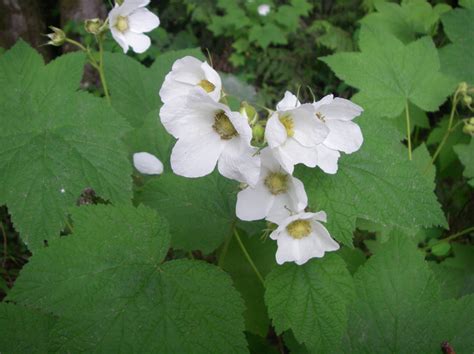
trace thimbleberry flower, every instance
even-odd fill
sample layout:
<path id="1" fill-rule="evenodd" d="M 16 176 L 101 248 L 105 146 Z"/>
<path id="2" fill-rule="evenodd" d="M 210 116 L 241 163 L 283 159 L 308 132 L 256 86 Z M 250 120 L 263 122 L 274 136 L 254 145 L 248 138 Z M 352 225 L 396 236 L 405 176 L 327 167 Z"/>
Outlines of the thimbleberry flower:
<path id="1" fill-rule="evenodd" d="M 122 48 L 125 54 L 128 50 L 130 45 L 135 53 L 143 53 L 150 47 L 151 41 L 149 37 L 143 33 L 151 31 L 159 26 L 160 22 L 159 18 L 144 7 L 149 4 L 150 0 L 124 0 L 122 4 L 116 3 L 114 8 L 110 12 L 108 16 L 110 29 L 113 37 Z"/>

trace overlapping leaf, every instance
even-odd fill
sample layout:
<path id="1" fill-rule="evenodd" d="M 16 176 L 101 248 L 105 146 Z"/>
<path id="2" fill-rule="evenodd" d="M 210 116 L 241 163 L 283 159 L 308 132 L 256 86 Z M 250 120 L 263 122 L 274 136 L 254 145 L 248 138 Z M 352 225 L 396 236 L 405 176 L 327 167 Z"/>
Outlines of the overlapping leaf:
<path id="1" fill-rule="evenodd" d="M 406 45 L 389 33 L 381 31 L 366 25 L 361 28 L 359 44 L 361 53 L 339 53 L 320 59 L 328 64 L 340 79 L 360 90 L 357 100 L 366 110 L 370 110 L 375 114 L 388 117 L 395 117 L 401 114 L 408 101 L 425 111 L 436 111 L 446 98 L 453 90 L 455 82 L 440 73 L 440 65 L 437 51 L 431 38 L 424 37 Z"/>
<path id="2" fill-rule="evenodd" d="M 246 346 L 243 331 L 243 303 L 227 275 L 216 267 L 198 261 L 178 260 L 163 263 L 169 244 L 169 234 L 166 222 L 153 211 L 144 207 L 135 208 L 131 207 L 90 206 L 80 208 L 73 213 L 74 233 L 68 237 L 52 242 L 49 247 L 38 251 L 25 268 L 8 298 L 16 303 L 56 315 L 59 319 L 52 331 L 53 342 L 48 352 L 106 352 L 123 353 L 128 352 L 179 353 L 246 353 Z"/>
<path id="3" fill-rule="evenodd" d="M 463 174 L 468 180 L 469 184 L 474 187 L 474 140 L 472 137 L 469 144 L 457 145 L 453 147 L 454 150 L 457 154 L 461 162 L 465 167 Z"/>
<path id="4" fill-rule="evenodd" d="M 328 175 L 313 169 L 302 168 L 297 172 L 305 185 L 311 207 L 315 210 L 325 210 L 328 215 L 327 227 L 334 238 L 347 245 L 352 245 L 352 232 L 355 228 L 355 222 L 358 217 L 384 225 L 410 228 L 425 227 L 436 225 L 447 226 L 443 213 L 434 193 L 434 182 L 426 177 L 419 167 L 417 161 L 409 162 L 405 148 L 397 141 L 399 136 L 394 128 L 382 124 L 372 116 L 365 114 L 358 121 L 364 135 L 364 143 L 360 151 L 352 155 L 344 156 L 339 160 L 339 169 L 337 175 Z"/>
<path id="5" fill-rule="evenodd" d="M 113 202 L 126 201 L 131 198 L 131 167 L 127 157 L 126 150 L 119 138 L 128 130 L 128 125 L 108 107 L 105 101 L 85 93 L 75 92 L 82 76 L 84 56 L 76 53 L 65 55 L 45 66 L 40 55 L 21 40 L 17 45 L 0 57 L 0 200 L 6 203 L 11 213 L 15 226 L 30 249 L 34 250 L 43 245 L 43 241 L 59 235 L 69 207 L 75 204 L 84 188 L 93 188 L 98 195 Z"/>
<path id="6" fill-rule="evenodd" d="M 347 322 L 347 307 L 353 299 L 354 293 L 352 278 L 346 268 L 344 261 L 338 256 L 334 254 L 329 254 L 321 259 L 314 259 L 301 266 L 292 263 L 277 267 L 267 276 L 265 283 L 266 284 L 265 301 L 268 307 L 269 314 L 278 333 L 291 329 L 298 341 L 303 343 L 315 352 L 332 352 L 338 345 L 345 330 Z"/>
<path id="7" fill-rule="evenodd" d="M 459 353 L 470 352 L 474 344 L 472 333 L 474 322 L 472 315 L 474 308 L 474 296 L 469 296 L 456 300 L 441 301 L 439 291 L 439 285 L 424 259 L 423 253 L 417 250 L 415 243 L 400 233 L 397 237 L 393 237 L 381 247 L 379 251 L 360 268 L 355 276 L 355 286 L 357 295 L 350 312 L 348 332 L 344 342 L 343 351 L 349 353 L 435 353 L 440 351 L 441 342 L 447 342 Z"/>

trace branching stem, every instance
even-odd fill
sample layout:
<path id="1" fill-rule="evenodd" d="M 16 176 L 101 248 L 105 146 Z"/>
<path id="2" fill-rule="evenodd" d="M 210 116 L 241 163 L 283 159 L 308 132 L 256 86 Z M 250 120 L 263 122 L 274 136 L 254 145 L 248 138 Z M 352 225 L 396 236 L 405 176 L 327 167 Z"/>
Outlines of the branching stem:
<path id="1" fill-rule="evenodd" d="M 474 226 L 473 226 L 454 234 L 442 239 L 435 243 L 431 245 L 427 246 L 423 248 L 425 250 L 430 249 L 435 246 L 442 243 L 449 242 L 459 237 L 474 231 Z"/>

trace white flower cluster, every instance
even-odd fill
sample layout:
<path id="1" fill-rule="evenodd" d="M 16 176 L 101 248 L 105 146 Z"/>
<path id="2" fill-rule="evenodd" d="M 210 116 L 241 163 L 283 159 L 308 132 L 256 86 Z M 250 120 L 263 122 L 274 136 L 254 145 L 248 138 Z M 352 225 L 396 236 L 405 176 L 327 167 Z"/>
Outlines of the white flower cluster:
<path id="1" fill-rule="evenodd" d="M 313 257 L 322 257 L 325 252 L 339 249 L 338 243 L 334 241 L 321 222 L 326 222 L 326 213 L 322 211 L 315 213 L 306 212 L 308 200 L 303 183 L 292 175 L 295 165 L 301 163 L 310 167 L 319 167 L 326 173 L 337 173 L 340 151 L 349 154 L 358 150 L 364 140 L 360 128 L 351 120 L 361 114 L 362 108 L 347 100 L 329 95 L 317 102 L 301 104 L 295 95 L 287 91 L 282 101 L 277 104 L 276 111 L 271 112 L 267 121 L 264 135 L 266 144 L 259 148 L 252 146 L 252 129 L 246 114 L 233 111 L 227 106 L 221 80 L 217 72 L 205 62 L 189 56 L 176 61 L 161 88 L 160 95 L 164 104 L 160 112 L 161 121 L 168 132 L 178 140 L 171 153 L 171 165 L 174 173 L 187 177 L 200 177 L 211 173 L 216 167 L 223 176 L 244 183 L 246 187 L 237 194 L 236 214 L 242 220 L 255 220 L 264 219 L 279 225 L 269 236 L 279 244 L 276 256 L 277 263 L 292 262 L 303 264 Z"/>

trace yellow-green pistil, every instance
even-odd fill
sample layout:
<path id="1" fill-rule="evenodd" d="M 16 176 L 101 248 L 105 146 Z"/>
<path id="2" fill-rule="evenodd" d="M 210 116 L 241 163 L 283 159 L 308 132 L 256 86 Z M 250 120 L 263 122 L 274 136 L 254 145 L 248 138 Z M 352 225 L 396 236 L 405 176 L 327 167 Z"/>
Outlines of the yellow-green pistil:
<path id="1" fill-rule="evenodd" d="M 294 122 L 291 116 L 291 115 L 286 114 L 288 115 L 284 115 L 279 118 L 280 121 L 283 125 L 284 126 L 287 133 L 288 137 L 292 137 L 294 134 Z"/>
<path id="2" fill-rule="evenodd" d="M 225 140 L 229 140 L 238 135 L 238 133 L 230 120 L 225 113 L 226 112 L 221 111 L 215 114 L 213 127 L 216 132 L 220 135 L 221 139 Z"/>
<path id="3" fill-rule="evenodd" d="M 215 85 L 209 81 L 204 79 L 205 80 L 201 80 L 198 84 L 198 86 L 202 87 L 207 93 L 209 93 L 215 90 Z"/>
<path id="4" fill-rule="evenodd" d="M 279 172 L 272 172 L 267 175 L 267 176 L 264 181 L 265 186 L 267 187 L 271 194 L 276 195 L 278 195 L 284 193 L 288 190 L 288 174 L 283 173 Z"/>
<path id="5" fill-rule="evenodd" d="M 301 219 L 293 221 L 289 224 L 288 224 L 286 228 L 288 233 L 292 238 L 297 239 L 301 239 L 308 236 L 311 232 L 312 229 L 310 221 L 306 220 L 302 220 Z"/>
<path id="6" fill-rule="evenodd" d="M 115 27 L 116 27 L 118 31 L 122 32 L 122 33 L 128 30 L 129 27 L 128 18 L 123 16 L 118 16 L 117 19 Z"/>

